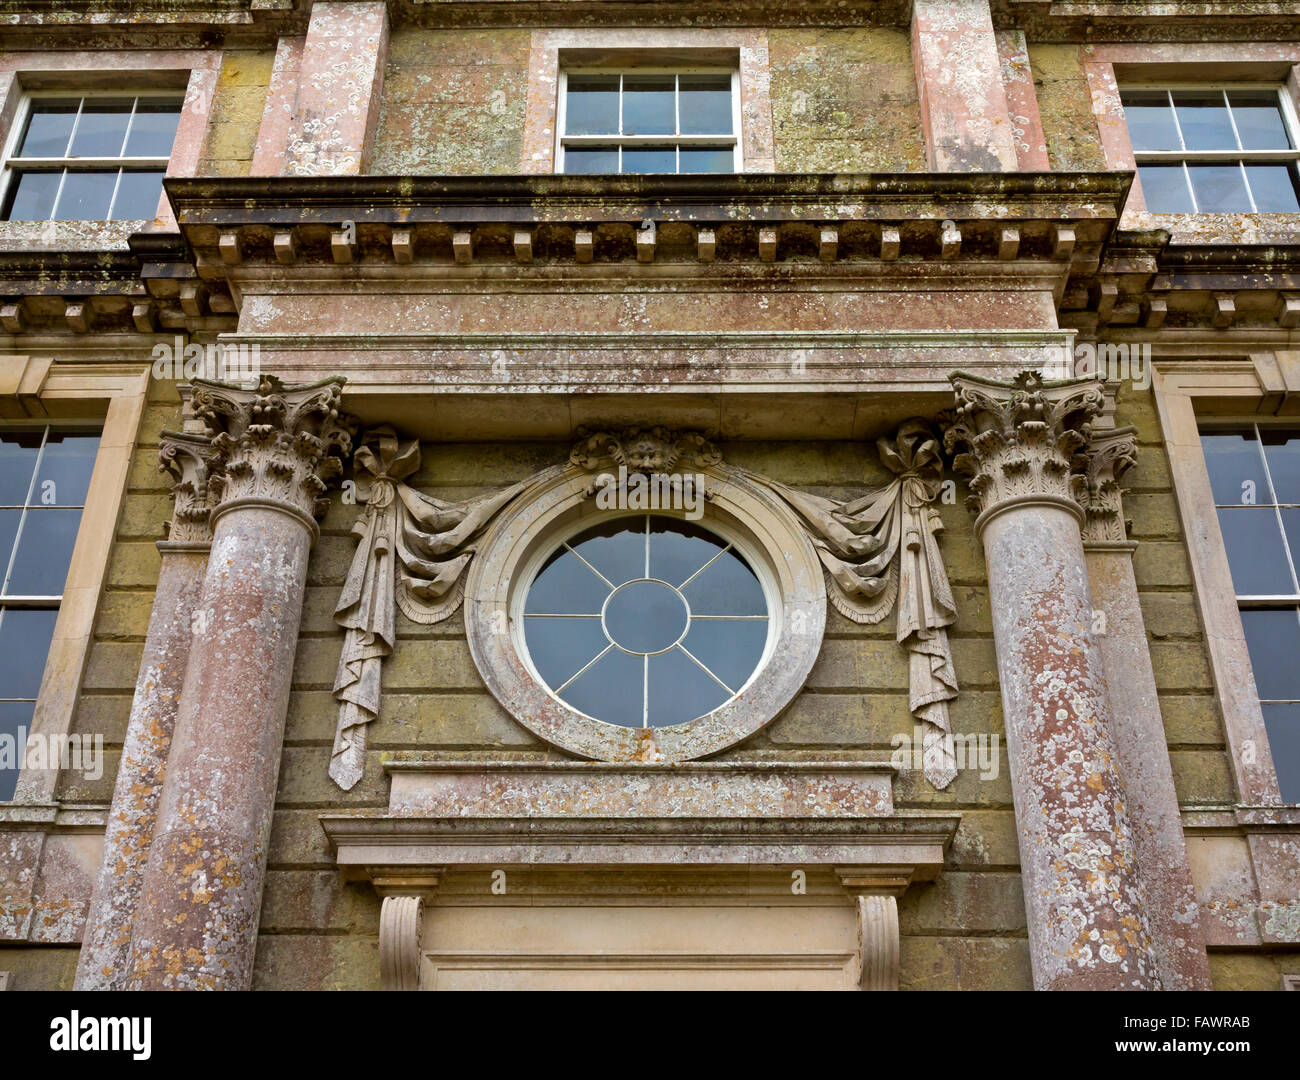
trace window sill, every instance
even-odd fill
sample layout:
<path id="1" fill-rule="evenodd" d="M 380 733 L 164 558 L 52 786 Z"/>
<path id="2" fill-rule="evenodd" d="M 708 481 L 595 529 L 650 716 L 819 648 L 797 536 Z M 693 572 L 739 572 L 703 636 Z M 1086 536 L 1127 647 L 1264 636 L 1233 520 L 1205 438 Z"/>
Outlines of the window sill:
<path id="1" fill-rule="evenodd" d="M 114 221 L 0 221 L 0 252 L 19 251 L 78 251 L 129 250 L 128 239 L 133 234 L 147 229 L 155 223 L 150 219 Z"/>
<path id="2" fill-rule="evenodd" d="M 1124 229 L 1141 230 L 1163 229 L 1169 231 L 1175 244 L 1300 244 L 1300 213 L 1239 213 L 1163 214 L 1126 210 L 1121 223 Z"/>

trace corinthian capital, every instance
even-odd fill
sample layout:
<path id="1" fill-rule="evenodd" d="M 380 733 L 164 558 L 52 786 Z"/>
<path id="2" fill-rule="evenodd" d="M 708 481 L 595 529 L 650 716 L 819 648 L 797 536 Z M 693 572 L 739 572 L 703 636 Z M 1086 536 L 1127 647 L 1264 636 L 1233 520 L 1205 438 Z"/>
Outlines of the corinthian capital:
<path id="1" fill-rule="evenodd" d="M 213 482 L 218 466 L 218 456 L 211 437 L 203 434 L 162 431 L 158 471 L 169 473 L 173 479 L 173 517 L 167 524 L 167 538 L 169 542 L 203 544 L 211 542 L 210 514 L 213 508 Z"/>
<path id="2" fill-rule="evenodd" d="M 1123 514 L 1121 480 L 1124 473 L 1136 463 L 1137 448 L 1135 427 L 1124 427 L 1094 433 L 1086 451 L 1085 487 L 1084 492 L 1086 517 L 1083 528 L 1084 543 L 1100 544 L 1123 543 L 1128 539 Z"/>
<path id="3" fill-rule="evenodd" d="M 344 379 L 338 375 L 309 385 L 286 387 L 277 377 L 265 375 L 254 390 L 203 380 L 195 380 L 192 401 L 194 412 L 211 433 L 213 446 L 222 457 L 222 475 L 213 483 L 216 490 L 214 517 L 235 505 L 264 504 L 298 516 L 314 531 L 316 519 L 329 505 L 323 497 L 329 481 L 340 475 L 341 460 L 330 452 L 351 453 L 351 427 L 339 410 Z"/>
<path id="4" fill-rule="evenodd" d="M 964 449 L 954 459 L 955 470 L 967 476 L 972 496 L 968 504 L 980 514 L 977 527 L 993 513 L 1020 502 L 1053 502 L 1070 508 L 1083 518 L 1086 480 L 1079 474 L 1085 465 L 1079 453 L 1089 442 L 1093 420 L 1104 406 L 1103 382 L 1095 377 L 1047 382 L 1034 372 L 1024 372 L 1009 383 L 958 372 L 950 376 L 956 395 L 955 418 L 944 436 L 947 450 Z"/>

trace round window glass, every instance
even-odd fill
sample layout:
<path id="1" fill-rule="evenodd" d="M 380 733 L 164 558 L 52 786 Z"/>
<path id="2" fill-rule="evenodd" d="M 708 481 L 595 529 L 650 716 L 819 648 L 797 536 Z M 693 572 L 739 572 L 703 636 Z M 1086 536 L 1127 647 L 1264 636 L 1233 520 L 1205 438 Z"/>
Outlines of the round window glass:
<path id="1" fill-rule="evenodd" d="M 765 589 L 748 561 L 731 541 L 689 521 L 646 515 L 620 518 L 578 532 L 545 560 L 528 589 L 523 612 L 523 641 L 535 671 L 557 697 L 586 716 L 625 727 L 662 727 L 692 721 L 733 699 L 753 676 L 766 652 L 770 619 Z"/>

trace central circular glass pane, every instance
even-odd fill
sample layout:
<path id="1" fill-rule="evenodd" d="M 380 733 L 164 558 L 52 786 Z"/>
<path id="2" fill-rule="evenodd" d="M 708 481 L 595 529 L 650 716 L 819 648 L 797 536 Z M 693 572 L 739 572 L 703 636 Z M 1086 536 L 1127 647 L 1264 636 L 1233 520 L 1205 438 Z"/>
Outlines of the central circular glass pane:
<path id="1" fill-rule="evenodd" d="M 766 652 L 771 622 L 766 593 L 751 564 L 730 540 L 691 521 L 656 515 L 621 516 L 582 530 L 554 547 L 529 584 L 522 611 L 522 645 L 533 669 L 554 696 L 585 715 L 607 723 L 630 727 L 669 726 L 701 718 L 735 698 L 754 676 Z"/>
<path id="2" fill-rule="evenodd" d="M 688 628 L 689 611 L 681 594 L 667 583 L 645 578 L 621 585 L 611 593 L 605 604 L 603 616 L 606 633 L 614 643 L 627 652 L 639 654 L 655 654 L 664 652 L 676 645 Z"/>

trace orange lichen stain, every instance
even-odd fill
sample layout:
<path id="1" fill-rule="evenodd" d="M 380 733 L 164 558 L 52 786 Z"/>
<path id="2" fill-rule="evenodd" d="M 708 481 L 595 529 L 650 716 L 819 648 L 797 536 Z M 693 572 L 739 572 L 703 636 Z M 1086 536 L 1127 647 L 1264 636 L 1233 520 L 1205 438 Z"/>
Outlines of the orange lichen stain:
<path id="1" fill-rule="evenodd" d="M 1102 774 L 1093 772 L 1089 774 L 1085 782 L 1086 786 L 1092 790 L 1097 791 L 1101 791 L 1105 789 L 1105 783 Z"/>

